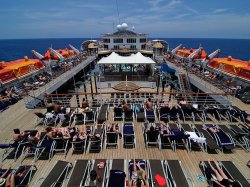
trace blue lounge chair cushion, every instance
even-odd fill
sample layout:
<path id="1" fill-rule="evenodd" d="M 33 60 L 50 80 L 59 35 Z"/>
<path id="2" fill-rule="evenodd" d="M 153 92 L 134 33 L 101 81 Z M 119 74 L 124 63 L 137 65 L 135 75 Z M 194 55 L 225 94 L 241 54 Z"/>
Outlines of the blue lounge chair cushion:
<path id="1" fill-rule="evenodd" d="M 123 171 L 119 170 L 112 170 L 111 169 L 110 174 L 109 180 L 108 187 L 124 187 L 125 185 L 125 181 L 126 175 Z"/>

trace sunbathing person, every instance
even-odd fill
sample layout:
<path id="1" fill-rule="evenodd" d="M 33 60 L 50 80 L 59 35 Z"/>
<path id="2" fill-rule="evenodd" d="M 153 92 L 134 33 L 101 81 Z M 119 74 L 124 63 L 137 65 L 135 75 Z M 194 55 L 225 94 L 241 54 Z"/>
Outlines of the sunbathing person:
<path id="1" fill-rule="evenodd" d="M 39 142 L 40 140 L 40 133 L 37 131 L 31 131 L 28 136 L 28 141 L 31 143 L 35 143 L 35 144 Z"/>
<path id="2" fill-rule="evenodd" d="M 7 175 L 10 171 L 11 167 L 10 167 L 7 169 L 2 169 L 2 166 L 4 165 L 0 164 L 0 186 L 3 186 L 6 180 L 6 177 Z"/>
<path id="3" fill-rule="evenodd" d="M 171 133 L 171 131 L 168 125 L 169 124 L 163 124 L 161 128 L 160 129 L 160 133 L 161 135 L 165 134 L 166 135 L 170 135 Z"/>
<path id="4" fill-rule="evenodd" d="M 228 178 L 221 168 L 220 167 L 217 161 L 212 161 L 215 163 L 216 167 L 215 169 L 211 163 L 210 159 L 209 158 L 208 163 L 213 172 L 211 174 L 210 172 L 211 178 L 209 177 L 208 179 L 214 182 L 221 187 L 230 187 L 239 186 L 237 185 L 238 183 Z M 216 179 L 215 180 L 212 176 L 212 174 L 215 174 Z"/>
<path id="5" fill-rule="evenodd" d="M 20 131 L 20 129 L 16 128 L 18 129 L 13 129 L 14 133 L 13 136 L 13 140 L 16 142 L 21 141 L 25 135 L 25 133 Z"/>
<path id="6" fill-rule="evenodd" d="M 113 123 L 109 125 L 108 124 L 107 131 L 110 132 L 119 132 L 119 128 L 118 123 Z"/>
<path id="7" fill-rule="evenodd" d="M 20 183 L 24 178 L 24 176 L 27 171 L 25 166 L 22 166 L 22 167 L 18 172 L 9 174 L 7 178 L 6 179 L 5 187 L 14 187 L 17 185 L 15 184 L 20 184 Z"/>
<path id="8" fill-rule="evenodd" d="M 219 129 L 216 127 L 209 127 L 208 130 L 214 134 L 215 133 L 219 132 Z"/>
<path id="9" fill-rule="evenodd" d="M 153 104 L 150 97 L 149 99 L 148 97 L 148 100 L 146 104 L 146 109 L 148 110 L 152 110 L 153 108 Z"/>
<path id="10" fill-rule="evenodd" d="M 85 125 L 83 125 L 82 127 L 81 125 L 79 132 L 76 132 L 74 136 L 73 137 L 73 141 L 82 141 L 87 139 L 87 130 Z"/>
<path id="11" fill-rule="evenodd" d="M 141 167 L 139 163 L 136 164 L 135 160 L 134 159 L 133 169 L 131 179 L 132 180 L 131 183 L 130 187 L 148 187 L 148 185 L 146 181 L 146 171 L 142 168 Z M 138 171 L 137 169 L 137 165 L 139 169 Z"/>

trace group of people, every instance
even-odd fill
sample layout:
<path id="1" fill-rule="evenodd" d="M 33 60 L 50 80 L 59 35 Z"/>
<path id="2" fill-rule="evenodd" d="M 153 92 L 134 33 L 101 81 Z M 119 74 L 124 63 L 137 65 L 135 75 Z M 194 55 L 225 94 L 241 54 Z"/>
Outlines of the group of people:
<path id="1" fill-rule="evenodd" d="M 3 90 L 0 94 L 0 111 L 4 110 L 4 109 L 8 108 L 8 106 L 12 105 L 18 102 L 21 98 L 21 96 L 15 91 L 14 87 L 11 87 L 11 88 Z"/>
<path id="2" fill-rule="evenodd" d="M 10 165 L 7 169 L 3 169 L 3 164 L 0 164 L 0 186 L 11 187 L 15 187 L 16 185 L 21 183 L 24 178 L 25 173 L 26 173 L 28 168 L 24 167 L 26 166 L 21 166 L 17 169 L 19 170 L 12 170 Z"/>

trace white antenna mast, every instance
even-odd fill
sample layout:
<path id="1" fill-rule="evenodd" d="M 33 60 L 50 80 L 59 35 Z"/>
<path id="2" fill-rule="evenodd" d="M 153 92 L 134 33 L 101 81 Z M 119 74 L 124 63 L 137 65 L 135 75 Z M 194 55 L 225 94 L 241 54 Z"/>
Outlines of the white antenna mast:
<path id="1" fill-rule="evenodd" d="M 117 0 L 116 1 L 116 5 L 118 18 L 118 22 L 120 25 L 120 20 L 119 13 L 118 4 Z"/>

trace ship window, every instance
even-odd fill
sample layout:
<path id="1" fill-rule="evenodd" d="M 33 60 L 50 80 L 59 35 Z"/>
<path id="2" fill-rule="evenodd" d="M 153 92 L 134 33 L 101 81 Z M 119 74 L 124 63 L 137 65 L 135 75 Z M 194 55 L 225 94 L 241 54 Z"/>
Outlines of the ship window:
<path id="1" fill-rule="evenodd" d="M 123 39 L 121 38 L 114 38 L 113 41 L 115 43 L 123 43 Z"/>
<path id="2" fill-rule="evenodd" d="M 114 45 L 114 49 L 119 49 L 119 45 Z"/>
<path id="3" fill-rule="evenodd" d="M 107 45 L 103 45 L 104 49 L 109 49 L 109 46 Z"/>
<path id="4" fill-rule="evenodd" d="M 127 41 L 127 43 L 136 43 L 136 38 L 128 38 Z"/>
<path id="5" fill-rule="evenodd" d="M 132 45 L 131 44 L 130 49 L 136 49 L 136 45 Z"/>
<path id="6" fill-rule="evenodd" d="M 106 38 L 102 40 L 104 41 L 102 42 L 106 43 L 110 43 L 110 39 Z"/>
<path id="7" fill-rule="evenodd" d="M 146 43 L 146 38 L 140 38 L 140 43 Z"/>

